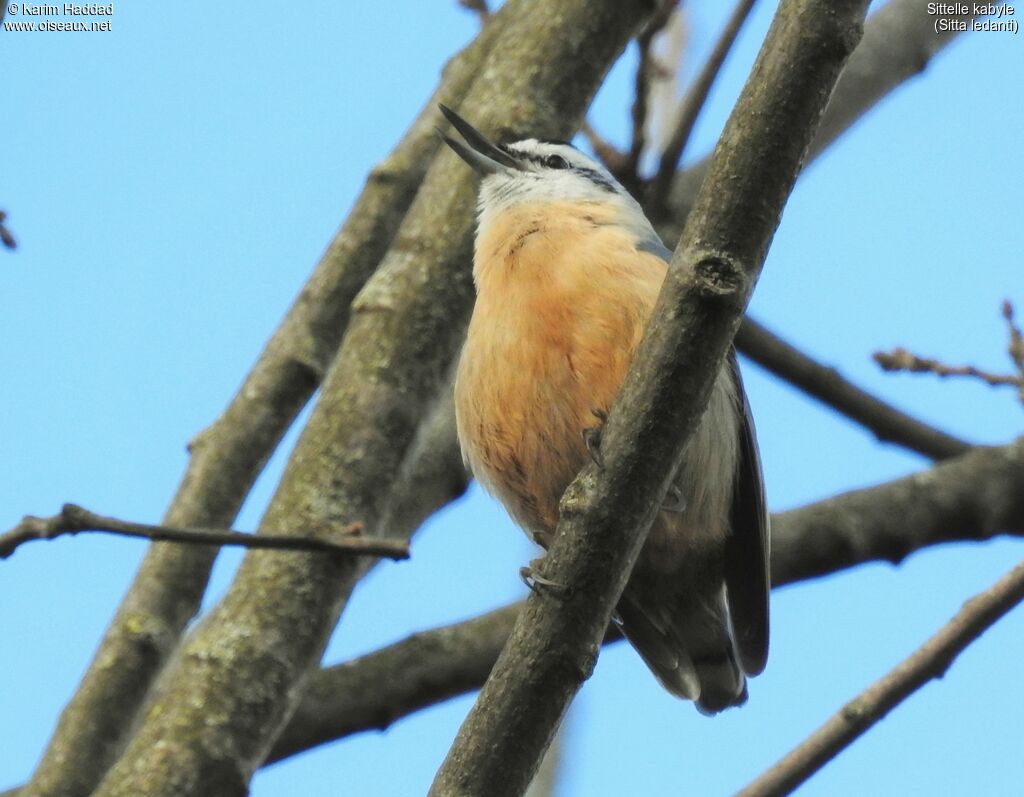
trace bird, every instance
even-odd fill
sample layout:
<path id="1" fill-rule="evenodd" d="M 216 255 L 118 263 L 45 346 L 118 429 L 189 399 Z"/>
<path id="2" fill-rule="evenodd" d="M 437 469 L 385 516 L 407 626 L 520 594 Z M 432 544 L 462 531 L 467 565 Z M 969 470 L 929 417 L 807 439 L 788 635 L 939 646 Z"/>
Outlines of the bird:
<path id="1" fill-rule="evenodd" d="M 584 465 L 600 456 L 600 429 L 615 399 L 650 318 L 671 256 L 637 202 L 605 167 L 565 141 L 528 138 L 497 145 L 448 107 L 440 108 L 462 140 L 438 131 L 447 145 L 480 175 L 473 267 L 476 298 L 457 369 L 454 391 L 457 431 L 464 460 L 478 482 L 504 505 L 512 519 L 542 548 L 549 547 L 558 524 L 561 495 Z M 712 715 L 747 701 L 747 679 L 763 671 L 768 657 L 769 523 L 756 432 L 733 348 L 716 377 L 709 404 L 689 444 L 612 618 L 669 694 L 693 701 L 701 714 Z"/>

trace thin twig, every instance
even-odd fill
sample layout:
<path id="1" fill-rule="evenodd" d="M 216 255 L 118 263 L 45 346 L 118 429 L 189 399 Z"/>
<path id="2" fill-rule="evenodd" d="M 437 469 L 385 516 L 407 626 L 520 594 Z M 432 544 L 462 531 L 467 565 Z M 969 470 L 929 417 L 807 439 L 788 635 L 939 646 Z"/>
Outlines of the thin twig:
<path id="1" fill-rule="evenodd" d="M 875 352 L 872 357 L 884 371 L 891 372 L 932 373 L 942 378 L 953 377 L 966 377 L 980 380 L 991 386 L 1010 386 L 1016 388 L 1024 402 L 1024 375 L 1000 374 L 989 372 L 972 365 L 948 365 L 936 359 L 921 357 L 900 346 L 889 352 Z"/>
<path id="2" fill-rule="evenodd" d="M 637 37 L 639 52 L 639 60 L 634 85 L 634 100 L 631 110 L 632 131 L 630 147 L 621 169 L 616 175 L 627 188 L 634 189 L 640 184 L 639 163 L 646 144 L 646 131 L 649 109 L 649 100 L 652 81 L 660 78 L 660 69 L 652 50 L 652 45 L 656 36 L 667 24 L 676 8 L 676 2 L 664 2 L 645 28 Z"/>
<path id="3" fill-rule="evenodd" d="M 890 352 L 875 352 L 872 357 L 884 371 L 891 372 L 931 373 L 943 378 L 954 376 L 962 376 L 980 380 L 991 386 L 1010 386 L 1016 388 L 1019 400 L 1024 404 L 1024 335 L 1014 321 L 1014 309 L 1010 300 L 1004 300 L 1001 307 L 1001 316 L 1007 322 L 1009 337 L 1008 354 L 1018 374 L 996 374 L 971 365 L 951 366 L 936 359 L 921 357 L 899 346 Z"/>
<path id="4" fill-rule="evenodd" d="M 73 504 L 65 504 L 59 514 L 45 518 L 26 516 L 17 526 L 0 536 L 0 559 L 9 558 L 21 544 L 34 540 L 50 540 L 61 536 L 89 532 L 107 533 L 156 541 L 201 545 L 228 546 L 276 550 L 338 553 L 348 555 L 379 556 L 397 560 L 409 558 L 409 548 L 405 542 L 358 537 L 362 530 L 361 524 L 352 524 L 342 531 L 343 538 L 336 541 L 308 537 L 267 534 L 254 535 L 235 531 L 169 527 L 136 523 L 99 515 Z"/>
<path id="5" fill-rule="evenodd" d="M 1021 376 L 1024 377 L 1024 335 L 1014 320 L 1014 306 L 1009 300 L 1004 300 L 1002 307 L 1002 315 L 1007 324 L 1009 336 L 1008 354 Z"/>
<path id="6" fill-rule="evenodd" d="M 474 13 L 478 16 L 481 28 L 491 19 L 491 13 L 487 0 L 457 0 L 458 4 L 465 9 Z"/>
<path id="7" fill-rule="evenodd" d="M 7 248 L 12 250 L 16 248 L 17 244 L 15 238 L 6 225 L 6 221 L 7 215 L 6 211 L 0 210 L 0 242 Z"/>
<path id="8" fill-rule="evenodd" d="M 620 174 L 625 170 L 627 155 L 619 150 L 593 127 L 586 119 L 581 125 L 580 132 L 587 141 L 600 161 L 614 174 Z"/>
<path id="9" fill-rule="evenodd" d="M 845 379 L 836 369 L 820 364 L 782 339 L 747 315 L 735 339 L 738 349 L 759 365 L 871 431 L 879 440 L 903 446 L 934 459 L 943 459 L 963 453 L 970 447 L 969 443 L 932 427 L 884 402 Z"/>
<path id="10" fill-rule="evenodd" d="M 711 88 L 720 70 L 756 0 L 739 0 L 708 59 L 697 76 L 681 103 L 675 128 L 661 157 L 658 171 L 650 185 L 650 206 L 656 208 L 663 208 L 678 165 L 700 113 L 705 105 Z"/>
<path id="11" fill-rule="evenodd" d="M 1024 599 L 1024 563 L 1020 563 L 989 589 L 967 601 L 957 615 L 903 662 L 852 700 L 809 737 L 780 761 L 739 792 L 735 797 L 776 797 L 789 794 L 900 703 L 929 681 L 943 677 L 957 656 L 991 626 Z"/>

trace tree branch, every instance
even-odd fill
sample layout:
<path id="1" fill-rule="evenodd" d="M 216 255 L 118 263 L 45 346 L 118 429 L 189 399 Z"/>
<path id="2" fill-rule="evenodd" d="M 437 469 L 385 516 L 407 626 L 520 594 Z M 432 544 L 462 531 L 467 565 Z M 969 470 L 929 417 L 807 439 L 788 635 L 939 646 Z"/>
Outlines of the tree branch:
<path id="1" fill-rule="evenodd" d="M 969 600 L 952 620 L 888 674 L 871 685 L 780 761 L 739 792 L 735 797 L 779 797 L 789 794 L 904 700 L 931 680 L 942 678 L 959 654 L 983 633 L 1024 599 L 1024 563 L 1018 565 L 992 587 Z"/>
<path id="2" fill-rule="evenodd" d="M 351 524 L 337 541 L 292 535 L 268 534 L 255 535 L 234 531 L 170 527 L 135 523 L 99 515 L 73 504 L 65 504 L 59 514 L 46 518 L 27 516 L 14 528 L 0 536 L 0 559 L 8 558 L 23 543 L 35 540 L 51 540 L 64 535 L 72 535 L 84 532 L 99 532 L 158 541 L 211 546 L 237 546 L 258 549 L 301 551 L 384 557 L 392 559 L 406 559 L 410 556 L 407 543 L 378 539 L 365 539 L 358 536 L 362 530 L 361 524 Z"/>
<path id="3" fill-rule="evenodd" d="M 10 230 L 6 225 L 7 215 L 6 211 L 0 209 L 0 243 L 6 248 L 12 250 L 17 249 L 17 242 Z M 1 21 L 3 16 L 0 16 Z"/>
<path id="4" fill-rule="evenodd" d="M 845 379 L 837 370 L 820 364 L 783 340 L 748 315 L 737 333 L 735 341 L 738 349 L 759 365 L 871 431 L 879 440 L 903 446 L 933 459 L 943 459 L 964 453 L 970 447 L 968 443 L 925 424 L 884 402 Z"/>
<path id="5" fill-rule="evenodd" d="M 891 0 L 885 6 L 871 16 L 865 25 L 864 36 L 844 69 L 807 155 L 807 162 L 812 161 L 864 114 L 896 88 L 925 69 L 932 58 L 960 34 L 954 31 L 935 33 L 925 5 L 917 0 Z M 710 157 L 677 174 L 670 193 L 668 216 L 650 216 L 658 221 L 658 231 L 665 243 L 676 242 L 689 214 L 698 191 L 708 172 Z M 981 15 L 973 12 L 975 4 L 966 4 L 971 13 L 951 16 L 965 21 Z M 647 207 L 649 215 L 658 209 Z"/>
<path id="6" fill-rule="evenodd" d="M 1004 447 L 978 447 L 926 470 L 877 486 L 853 491 L 772 517 L 772 580 L 774 587 L 825 575 L 872 561 L 886 561 L 897 564 L 915 551 L 939 543 L 970 540 L 986 540 L 1003 531 L 1024 533 L 1024 437 Z"/>
<path id="7" fill-rule="evenodd" d="M 1001 314 L 1008 327 L 1008 338 L 1007 353 L 1017 372 L 1012 374 L 999 374 L 990 372 L 972 365 L 952 366 L 935 359 L 921 357 L 899 346 L 890 352 L 875 352 L 872 357 L 885 372 L 931 373 L 941 378 L 953 377 L 966 377 L 982 381 L 991 387 L 1008 386 L 1015 388 L 1020 401 L 1024 405 L 1024 335 L 1014 321 L 1013 304 L 1005 299 L 1001 307 Z"/>
<path id="8" fill-rule="evenodd" d="M 634 100 L 631 110 L 631 140 L 629 149 L 625 154 L 620 168 L 615 174 L 626 187 L 635 193 L 640 184 L 639 171 L 640 160 L 646 145 L 646 128 L 648 119 L 650 94 L 652 81 L 658 79 L 658 65 L 652 51 L 653 40 L 668 22 L 676 6 L 675 0 L 663 1 L 659 9 L 637 37 L 639 56 L 637 70 L 634 83 Z"/>
<path id="9" fill-rule="evenodd" d="M 469 268 L 475 194 L 472 175 L 452 154 L 435 160 L 404 220 L 390 252 L 359 295 L 343 346 L 326 376 L 320 396 L 260 527 L 270 529 L 290 524 L 318 532 L 359 519 L 375 538 L 391 485 L 461 339 L 473 296 Z M 297 702 L 304 679 L 320 656 L 351 589 L 366 569 L 359 563 L 321 556 L 248 554 L 226 596 L 188 638 L 160 680 L 152 705 L 122 756 L 97 789 L 97 795 L 171 794 L 185 787 L 196 793 L 239 794 Z M 650 9 L 647 3 L 580 0 L 552 4 L 542 0 L 509 0 L 484 30 L 503 25 L 487 61 L 460 108 L 486 131 L 563 137 L 574 129 L 605 72 Z"/>
<path id="10" fill-rule="evenodd" d="M 979 448 L 908 477 L 864 490 L 854 491 L 772 517 L 773 539 L 772 582 L 777 587 L 837 572 L 873 561 L 899 562 L 912 553 L 948 542 L 989 540 L 1003 533 L 1024 535 L 1024 443 L 1024 439 L 998 448 Z M 386 728 L 401 717 L 480 687 L 492 669 L 524 604 L 519 602 L 464 622 L 426 631 L 357 659 L 320 671 L 312 678 L 300 706 L 270 753 L 268 763 L 353 733 Z M 620 638 L 612 625 L 605 642 Z"/>
<path id="11" fill-rule="evenodd" d="M 650 324 L 602 433 L 603 469 L 589 464 L 567 490 L 561 505 L 562 518 L 543 566 L 543 578 L 566 587 L 562 591 L 533 593 L 513 628 L 513 632 L 432 785 L 431 795 L 521 794 L 527 786 L 568 705 L 593 666 L 598 646 L 690 435 L 696 427 L 758 275 L 769 244 L 815 129 L 844 62 L 858 40 L 867 1 L 784 0 L 719 144 L 712 165 L 670 267 Z"/>
<path id="12" fill-rule="evenodd" d="M 707 100 L 712 86 L 756 0 L 739 0 L 706 62 L 688 90 L 680 106 L 675 126 L 660 159 L 658 170 L 648 188 L 647 204 L 652 210 L 661 208 L 657 216 L 665 216 L 664 205 L 677 169 L 697 119 Z"/>
<path id="13" fill-rule="evenodd" d="M 900 346 L 888 352 L 874 352 L 873 359 L 886 372 L 931 373 L 942 378 L 953 376 L 967 377 L 982 381 L 990 386 L 1009 386 L 1024 390 L 1024 378 L 1016 374 L 998 374 L 989 372 L 972 365 L 952 366 L 933 358 L 921 357 Z"/>
<path id="14" fill-rule="evenodd" d="M 458 106 L 499 34 L 501 24 L 491 24 L 447 65 L 438 88 L 392 153 L 372 171 L 362 192 L 319 263 L 224 413 L 189 445 L 192 459 L 163 521 L 172 526 L 230 527 L 241 505 L 279 441 L 319 384 L 347 327 L 352 300 L 387 250 L 440 143 L 434 130 L 439 118 L 438 101 Z M 217 550 L 206 547 L 155 544 L 149 551 L 76 692 L 67 707 L 25 793 L 25 797 L 55 794 L 80 797 L 90 794 L 123 745 L 127 731 L 152 682 L 199 607 Z"/>

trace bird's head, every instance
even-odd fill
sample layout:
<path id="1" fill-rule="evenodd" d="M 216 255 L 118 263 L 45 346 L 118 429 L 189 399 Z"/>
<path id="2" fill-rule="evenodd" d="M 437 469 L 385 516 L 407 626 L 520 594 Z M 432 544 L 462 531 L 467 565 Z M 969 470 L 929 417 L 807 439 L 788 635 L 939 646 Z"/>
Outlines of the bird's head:
<path id="1" fill-rule="evenodd" d="M 510 209 L 519 203 L 569 202 L 613 204 L 630 217 L 640 216 L 636 222 L 646 228 L 650 228 L 637 202 L 605 167 L 567 142 L 529 138 L 502 145 L 495 144 L 452 110 L 442 105 L 441 110 L 461 136 L 464 142 L 441 133 L 445 142 L 482 177 L 479 204 L 481 223 L 485 223 L 488 216 Z"/>

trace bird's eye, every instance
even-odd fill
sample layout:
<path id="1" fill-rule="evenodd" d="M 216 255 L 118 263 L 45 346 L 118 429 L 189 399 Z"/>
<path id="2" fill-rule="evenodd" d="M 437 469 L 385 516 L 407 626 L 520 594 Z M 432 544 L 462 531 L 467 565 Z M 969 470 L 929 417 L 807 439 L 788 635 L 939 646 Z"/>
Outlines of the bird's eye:
<path id="1" fill-rule="evenodd" d="M 565 158 L 557 154 L 553 154 L 546 157 L 543 162 L 547 168 L 556 169 L 565 169 L 569 168 L 569 163 Z"/>

